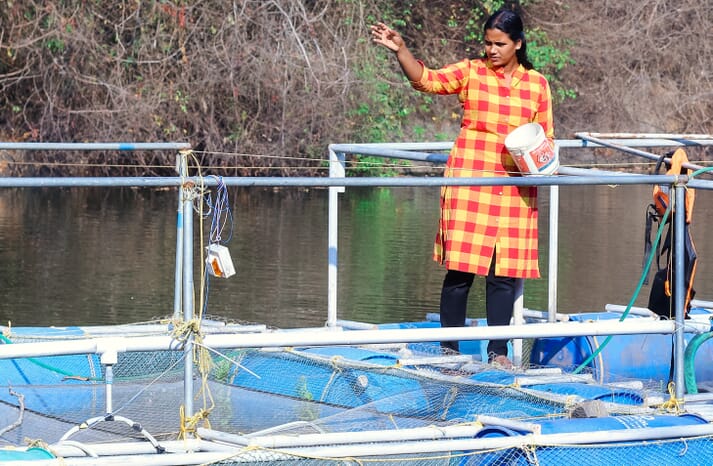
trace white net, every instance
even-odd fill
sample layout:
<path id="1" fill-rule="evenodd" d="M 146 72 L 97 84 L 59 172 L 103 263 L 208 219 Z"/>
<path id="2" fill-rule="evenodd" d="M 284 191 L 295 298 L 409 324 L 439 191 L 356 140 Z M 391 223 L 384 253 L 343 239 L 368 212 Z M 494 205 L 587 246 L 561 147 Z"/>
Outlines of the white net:
<path id="1" fill-rule="evenodd" d="M 190 411 L 186 413 L 184 351 L 122 352 L 112 368 L 113 382 L 107 386 L 107 369 L 98 354 L 6 359 L 0 360 L 0 445 L 20 446 L 40 442 L 50 448 L 67 440 L 85 445 L 101 442 L 131 442 L 156 444 L 185 438 L 206 437 L 236 446 L 211 464 L 457 464 L 461 465 L 622 464 L 635 457 L 638 464 L 695 464 L 706 458 L 713 460 L 713 443 L 709 436 L 631 441 L 586 441 L 587 432 L 620 431 L 644 426 L 705 424 L 698 416 L 648 407 L 649 386 L 597 384 L 589 374 L 570 376 L 545 369 L 507 371 L 463 357 L 433 358 L 424 347 L 398 345 L 391 347 L 330 347 L 263 349 L 214 349 L 195 352 Z M 88 336 L 79 331 L 72 335 L 5 333 L 3 344 L 45 341 L 59 345 Z M 548 444 L 534 433 L 568 434 L 583 433 L 584 439 Z M 433 429 L 438 435 L 412 435 L 422 429 Z M 465 433 L 449 434 L 453 429 L 465 429 Z M 106 412 L 109 400 L 113 409 L 109 417 Z"/>

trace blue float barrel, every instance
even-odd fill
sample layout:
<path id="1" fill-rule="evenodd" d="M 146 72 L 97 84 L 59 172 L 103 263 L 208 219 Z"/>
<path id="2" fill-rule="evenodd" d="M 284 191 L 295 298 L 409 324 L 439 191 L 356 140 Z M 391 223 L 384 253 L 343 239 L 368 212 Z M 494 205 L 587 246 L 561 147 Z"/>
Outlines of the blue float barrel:
<path id="1" fill-rule="evenodd" d="M 697 415 L 690 414 L 676 415 L 634 415 L 612 416 L 597 418 L 565 418 L 535 421 L 532 423 L 541 425 L 541 434 L 581 433 L 614 430 L 643 429 L 647 428 L 672 427 L 706 424 L 706 420 Z M 500 426 L 487 426 L 477 433 L 475 438 L 505 437 L 530 434 L 530 431 L 522 431 Z"/>
<path id="2" fill-rule="evenodd" d="M 666 386 L 670 377 L 670 369 L 672 354 L 672 335 L 655 334 L 653 335 L 621 335 L 613 336 L 602 350 L 588 365 L 592 369 L 597 380 L 601 382 L 612 382 L 624 379 L 653 380 Z M 581 365 L 604 343 L 605 337 L 588 336 L 572 337 L 539 338 L 534 340 L 530 360 L 531 364 L 537 366 L 557 366 L 567 370 L 571 370 Z M 713 366 L 709 363 L 713 358 L 713 344 L 708 343 L 700 346 L 696 356 L 695 373 L 698 382 L 713 382 Z M 586 314 L 571 315 L 570 319 L 574 321 L 615 319 L 620 315 L 613 313 Z M 685 334 L 686 342 L 690 341 L 693 335 Z"/>

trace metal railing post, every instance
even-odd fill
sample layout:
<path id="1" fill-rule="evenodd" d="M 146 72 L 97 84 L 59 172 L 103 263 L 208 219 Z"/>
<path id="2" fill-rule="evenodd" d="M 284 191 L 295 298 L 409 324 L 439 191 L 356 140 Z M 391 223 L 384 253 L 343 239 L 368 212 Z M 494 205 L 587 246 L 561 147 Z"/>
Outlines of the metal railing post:
<path id="1" fill-rule="evenodd" d="M 556 317 L 558 309 L 557 302 L 558 263 L 558 233 L 559 211 L 559 186 L 554 185 L 550 187 L 549 237 L 548 274 L 548 322 L 556 322 Z"/>
<path id="2" fill-rule="evenodd" d="M 338 195 L 346 190 L 344 186 L 330 186 L 329 191 L 328 237 L 328 282 L 327 327 L 332 328 L 337 327 L 338 307 Z M 329 153 L 329 174 L 330 178 L 345 178 L 345 153 L 336 153 L 330 146 Z"/>
<path id="3" fill-rule="evenodd" d="M 684 370 L 684 323 L 685 309 L 684 258 L 685 252 L 684 241 L 685 219 L 686 215 L 685 206 L 685 185 L 681 183 L 675 183 L 674 187 L 675 193 L 673 220 L 673 299 L 675 314 L 676 327 L 674 335 L 674 369 L 675 395 L 677 399 L 683 399 L 685 389 Z"/>
<path id="4" fill-rule="evenodd" d="M 194 291 L 193 268 L 193 191 L 190 186 L 184 185 L 181 189 L 181 194 L 183 197 L 183 243 L 184 249 L 182 270 L 183 274 L 182 294 L 183 296 L 183 313 L 184 321 L 188 322 L 192 320 L 194 316 Z M 193 355 L 193 334 L 189 333 L 185 341 L 184 352 L 184 405 L 186 419 L 193 415 L 193 364 L 194 360 Z"/>
<path id="5" fill-rule="evenodd" d="M 174 299 L 173 316 L 174 320 L 179 320 L 181 316 L 182 302 L 182 285 L 183 253 L 183 222 L 184 198 L 183 188 L 178 189 L 178 202 L 176 228 L 177 232 L 176 239 L 175 269 L 174 282 Z M 185 179 L 187 176 L 187 157 L 185 153 L 179 153 L 177 156 L 177 171 L 180 177 Z"/>
<path id="6" fill-rule="evenodd" d="M 516 325 L 522 325 L 525 323 L 524 318 L 524 279 L 518 278 L 515 285 L 515 296 L 513 308 L 513 323 Z M 522 365 L 523 345 L 523 339 L 517 338 L 512 340 L 513 364 L 518 367 Z"/>

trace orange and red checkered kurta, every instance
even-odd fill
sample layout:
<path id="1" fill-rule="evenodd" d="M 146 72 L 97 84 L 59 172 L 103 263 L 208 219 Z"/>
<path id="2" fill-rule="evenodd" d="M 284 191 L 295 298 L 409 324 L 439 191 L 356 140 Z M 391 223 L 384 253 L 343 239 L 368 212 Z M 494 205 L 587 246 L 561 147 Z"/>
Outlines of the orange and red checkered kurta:
<path id="1" fill-rule="evenodd" d="M 425 67 L 420 81 L 411 83 L 419 91 L 437 94 L 457 94 L 463 108 L 461 130 L 450 153 L 444 176 L 461 177 L 496 177 L 521 176 L 515 164 L 504 145 L 505 136 L 520 125 L 535 121 L 542 125 L 549 139 L 554 137 L 551 97 L 548 81 L 539 73 L 519 66 L 512 75 L 510 87 L 505 86 L 505 77 L 502 71 L 494 69 L 486 59 L 467 59 L 434 71 Z M 441 213 L 439 228 L 434 247 L 434 259 L 445 265 L 447 269 L 487 275 L 495 248 L 497 248 L 495 275 L 520 278 L 536 278 L 540 277 L 538 264 L 537 187 L 495 186 L 482 186 L 468 187 L 444 186 L 441 193 Z"/>

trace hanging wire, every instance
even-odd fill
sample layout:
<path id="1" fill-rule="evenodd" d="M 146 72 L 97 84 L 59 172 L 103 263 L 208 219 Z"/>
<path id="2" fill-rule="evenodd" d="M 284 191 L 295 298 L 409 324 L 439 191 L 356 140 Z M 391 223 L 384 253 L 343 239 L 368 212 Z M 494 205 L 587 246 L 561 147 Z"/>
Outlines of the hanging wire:
<path id="1" fill-rule="evenodd" d="M 213 176 L 217 183 L 215 199 L 212 198 L 209 192 L 205 192 L 204 199 L 208 208 L 206 215 L 211 217 L 211 224 L 209 232 L 209 244 L 219 243 L 226 244 L 232 239 L 233 229 L 233 217 L 229 202 L 228 191 L 222 177 L 218 176 Z M 223 238 L 223 232 L 228 229 L 226 239 Z"/>
<path id="2" fill-rule="evenodd" d="M 208 241 L 209 245 L 216 244 L 221 244 L 226 245 L 232 238 L 234 225 L 232 211 L 230 207 L 227 185 L 224 182 L 223 177 L 211 175 L 216 181 L 217 185 L 215 191 L 215 197 L 212 196 L 210 190 L 203 190 L 203 202 L 200 206 L 207 205 L 207 211 L 201 210 L 201 218 L 210 218 L 210 227 L 208 233 Z M 205 262 L 205 257 L 201 256 L 204 263 L 201 273 L 201 280 L 202 284 L 201 289 L 201 316 L 206 314 L 208 307 L 208 298 L 210 290 L 210 285 L 211 275 L 209 272 L 210 265 Z M 203 222 L 201 222 L 201 238 L 203 238 L 203 233 L 202 228 Z M 201 239 L 201 251 L 205 250 Z"/>

